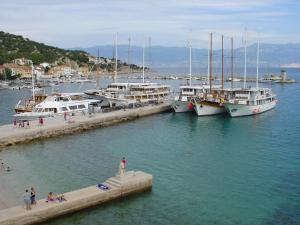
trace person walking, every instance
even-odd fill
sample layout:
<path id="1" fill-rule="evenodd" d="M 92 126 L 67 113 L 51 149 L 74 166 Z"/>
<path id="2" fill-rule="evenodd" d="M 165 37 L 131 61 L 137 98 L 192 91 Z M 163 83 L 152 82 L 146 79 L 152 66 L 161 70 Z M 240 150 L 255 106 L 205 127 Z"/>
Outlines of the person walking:
<path id="1" fill-rule="evenodd" d="M 26 189 L 24 195 L 23 193 L 23 198 L 26 211 L 27 210 L 31 210 L 30 201 L 31 196 L 28 190 L 29 189 Z"/>
<path id="2" fill-rule="evenodd" d="M 14 128 L 18 127 L 17 126 L 17 122 L 16 118 L 14 118 L 13 123 Z"/>
<path id="3" fill-rule="evenodd" d="M 31 205 L 37 204 L 36 203 L 36 199 L 35 201 L 36 196 L 36 192 L 34 188 L 32 186 L 31 189 L 31 195 L 30 199 L 31 201 Z"/>
<path id="4" fill-rule="evenodd" d="M 64 112 L 64 119 L 66 122 L 67 118 L 67 112 Z"/>

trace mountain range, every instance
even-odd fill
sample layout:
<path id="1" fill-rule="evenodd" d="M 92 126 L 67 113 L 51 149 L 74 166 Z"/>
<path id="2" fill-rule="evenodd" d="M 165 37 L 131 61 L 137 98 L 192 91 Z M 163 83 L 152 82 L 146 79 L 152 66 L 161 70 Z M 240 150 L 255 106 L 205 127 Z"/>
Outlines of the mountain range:
<path id="1" fill-rule="evenodd" d="M 270 44 L 262 43 L 260 46 L 260 59 L 259 63 L 261 67 L 268 68 L 291 67 L 300 67 L 300 43 L 292 44 Z M 150 49 L 148 46 L 145 50 L 145 64 L 153 68 L 171 67 L 188 67 L 189 63 L 189 49 L 185 47 L 175 47 L 153 46 Z M 92 55 L 97 56 L 99 50 L 100 57 L 101 56 L 112 58 L 114 55 L 114 45 L 102 45 L 85 48 L 71 48 L 73 49 L 86 51 Z M 193 67 L 207 68 L 207 63 L 208 53 L 207 49 L 192 49 L 192 57 Z M 142 47 L 136 46 L 131 46 L 129 58 L 130 63 L 142 64 Z M 256 67 L 256 62 L 257 44 L 253 44 L 247 47 L 247 67 Z M 234 66 L 241 69 L 244 65 L 244 48 L 242 47 L 234 49 Z M 124 61 L 128 61 L 128 45 L 118 45 L 118 58 Z M 213 57 L 214 67 L 221 68 L 221 50 L 219 49 L 213 51 Z M 231 49 L 224 49 L 224 63 L 225 67 L 230 67 L 231 55 Z"/>

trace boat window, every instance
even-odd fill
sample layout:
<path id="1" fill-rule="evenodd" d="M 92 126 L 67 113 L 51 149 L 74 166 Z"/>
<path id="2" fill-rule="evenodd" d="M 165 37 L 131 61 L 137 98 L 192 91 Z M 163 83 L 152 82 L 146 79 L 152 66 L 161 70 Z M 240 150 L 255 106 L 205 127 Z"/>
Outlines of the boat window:
<path id="1" fill-rule="evenodd" d="M 69 106 L 70 110 L 73 110 L 77 109 L 77 105 L 72 105 L 74 106 Z"/>
<path id="2" fill-rule="evenodd" d="M 63 111 L 67 111 L 68 110 L 67 107 L 61 107 L 60 110 Z"/>
<path id="3" fill-rule="evenodd" d="M 86 108 L 85 105 L 78 105 L 79 110 L 80 109 L 82 109 Z"/>

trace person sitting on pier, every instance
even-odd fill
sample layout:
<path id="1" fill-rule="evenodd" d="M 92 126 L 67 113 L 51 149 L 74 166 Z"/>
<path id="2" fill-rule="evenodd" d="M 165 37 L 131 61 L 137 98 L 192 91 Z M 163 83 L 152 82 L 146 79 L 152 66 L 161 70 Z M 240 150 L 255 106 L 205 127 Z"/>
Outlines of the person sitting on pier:
<path id="1" fill-rule="evenodd" d="M 60 194 L 62 195 L 57 195 L 57 198 L 56 199 L 60 202 L 67 201 L 64 195 L 65 194 Z"/>
<path id="2" fill-rule="evenodd" d="M 54 192 L 49 192 L 48 196 L 47 197 L 47 201 L 45 202 L 51 202 L 55 201 L 56 198 L 54 194 L 52 193 Z"/>

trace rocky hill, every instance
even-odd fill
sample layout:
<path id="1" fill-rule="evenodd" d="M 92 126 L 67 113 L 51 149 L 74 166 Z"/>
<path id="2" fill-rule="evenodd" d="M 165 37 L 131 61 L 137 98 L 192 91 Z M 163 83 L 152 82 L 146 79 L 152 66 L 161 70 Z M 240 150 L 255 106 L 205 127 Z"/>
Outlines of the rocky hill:
<path id="1" fill-rule="evenodd" d="M 52 63 L 67 58 L 70 60 L 75 61 L 79 65 L 90 62 L 89 61 L 88 53 L 84 51 L 76 50 L 67 50 L 47 45 L 30 40 L 21 36 L 3 32 L 4 31 L 0 31 L 0 64 L 8 63 L 17 58 L 22 58 L 31 59 L 34 64 L 39 64 L 43 62 L 47 62 Z"/>

